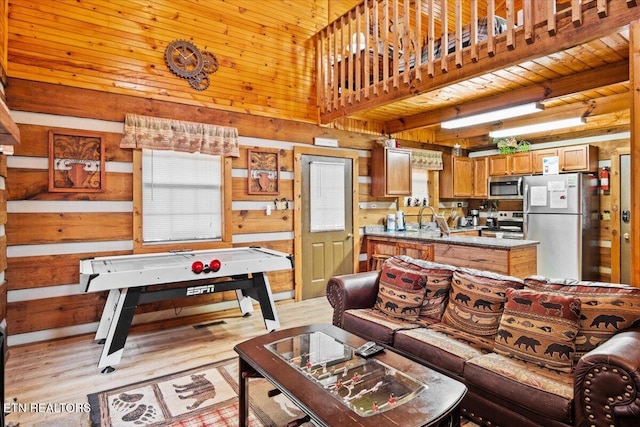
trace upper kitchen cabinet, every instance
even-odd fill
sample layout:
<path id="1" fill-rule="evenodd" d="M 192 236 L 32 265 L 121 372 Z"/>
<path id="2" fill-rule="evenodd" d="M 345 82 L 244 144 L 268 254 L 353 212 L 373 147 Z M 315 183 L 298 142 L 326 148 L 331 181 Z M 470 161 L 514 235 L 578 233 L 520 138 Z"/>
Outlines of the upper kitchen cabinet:
<path id="1" fill-rule="evenodd" d="M 376 147 L 372 150 L 371 169 L 372 186 L 371 191 L 373 196 L 380 197 L 388 197 L 411 196 L 412 190 L 411 150 L 389 147 Z"/>
<path id="2" fill-rule="evenodd" d="M 439 175 L 440 198 L 455 198 L 459 197 L 468 198 L 474 197 L 474 159 L 468 157 L 454 156 L 443 154 L 443 169 Z"/>
<path id="3" fill-rule="evenodd" d="M 590 145 L 578 145 L 574 146 L 569 146 L 552 149 L 538 150 L 532 152 L 533 166 L 533 173 L 543 173 L 543 158 L 558 156 L 559 160 L 558 172 L 595 172 L 598 168 L 598 147 Z"/>
<path id="4" fill-rule="evenodd" d="M 523 153 L 518 153 L 506 155 L 490 156 L 489 159 L 489 175 L 492 176 L 517 175 L 530 174 L 532 171 L 532 158 L 530 152 L 521 152 Z"/>
<path id="5" fill-rule="evenodd" d="M 473 198 L 488 198 L 488 157 L 477 157 L 479 158 L 474 158 L 473 163 L 474 168 L 473 175 Z"/>

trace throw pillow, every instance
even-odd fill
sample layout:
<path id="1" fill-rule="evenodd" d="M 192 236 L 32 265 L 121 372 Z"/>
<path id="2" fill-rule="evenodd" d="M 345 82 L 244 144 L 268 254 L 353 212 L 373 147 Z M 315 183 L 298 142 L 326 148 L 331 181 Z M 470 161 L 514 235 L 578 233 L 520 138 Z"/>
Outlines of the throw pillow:
<path id="1" fill-rule="evenodd" d="M 504 306 L 506 292 L 507 288 L 521 288 L 525 285 L 521 279 L 490 272 L 464 268 L 458 268 L 453 274 L 450 296 L 443 318 L 443 322 L 466 332 L 479 336 L 492 336 L 496 334 Z"/>
<path id="2" fill-rule="evenodd" d="M 494 351 L 500 354 L 517 358 L 544 367 L 562 372 L 571 372 L 573 368 L 575 345 L 580 313 L 580 300 L 573 296 L 542 292 L 525 289 L 521 290 L 509 289 L 507 293 L 507 300 L 495 340 Z"/>
<path id="3" fill-rule="evenodd" d="M 386 314 L 399 318 L 411 320 L 417 320 L 424 299 L 426 279 L 422 273 L 420 267 L 402 260 L 396 257 L 393 257 L 386 260 L 383 264 L 379 281 L 379 290 L 375 305 L 375 308 Z"/>
<path id="4" fill-rule="evenodd" d="M 415 259 L 405 255 L 399 255 L 398 258 L 406 262 L 419 266 L 421 269 L 422 274 L 426 276 L 426 284 L 425 297 L 420 308 L 419 319 L 429 320 L 431 319 L 439 321 L 441 320 L 448 301 L 449 294 L 453 273 L 456 268 L 450 265 L 442 264 L 430 261 Z"/>
<path id="5" fill-rule="evenodd" d="M 627 328 L 640 326 L 640 288 L 619 284 L 571 280 L 551 279 L 540 276 L 533 276 L 525 279 L 526 288 L 535 290 L 575 296 L 581 300 L 581 306 L 580 327 L 576 339 L 576 347 L 575 360 L 596 347 L 617 333 Z"/>

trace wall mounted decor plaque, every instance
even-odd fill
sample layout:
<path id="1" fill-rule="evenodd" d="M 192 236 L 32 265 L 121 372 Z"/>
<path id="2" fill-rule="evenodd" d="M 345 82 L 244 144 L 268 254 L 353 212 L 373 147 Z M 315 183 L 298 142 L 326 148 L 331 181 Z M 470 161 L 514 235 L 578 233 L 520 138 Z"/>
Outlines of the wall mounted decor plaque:
<path id="1" fill-rule="evenodd" d="M 248 149 L 248 194 L 252 194 L 275 195 L 279 194 L 279 151 Z"/>
<path id="2" fill-rule="evenodd" d="M 104 149 L 104 143 L 102 135 L 98 133 L 72 130 L 62 130 L 58 131 L 49 131 L 49 192 L 105 192 Z"/>

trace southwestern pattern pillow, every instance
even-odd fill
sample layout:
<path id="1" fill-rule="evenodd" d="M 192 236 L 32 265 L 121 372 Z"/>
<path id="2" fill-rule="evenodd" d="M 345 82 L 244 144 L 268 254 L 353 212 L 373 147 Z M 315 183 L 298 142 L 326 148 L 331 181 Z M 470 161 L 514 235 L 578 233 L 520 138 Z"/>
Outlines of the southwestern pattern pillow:
<path id="1" fill-rule="evenodd" d="M 379 290 L 375 305 L 375 308 L 386 314 L 399 318 L 410 320 L 417 320 L 425 295 L 426 277 L 422 273 L 420 267 L 402 260 L 396 257 L 393 257 L 386 260 L 383 264 L 379 281 Z"/>
<path id="2" fill-rule="evenodd" d="M 570 280 L 550 279 L 540 276 L 533 276 L 525 279 L 526 288 L 541 291 L 552 292 L 578 297 L 581 301 L 580 329 L 576 338 L 576 348 L 575 359 L 578 360 L 585 354 L 624 329 L 640 326 L 640 288 L 619 284 Z"/>
<path id="3" fill-rule="evenodd" d="M 452 266 L 429 261 L 414 259 L 405 255 L 400 255 L 397 258 L 420 267 L 422 274 L 426 276 L 426 284 L 425 297 L 420 308 L 419 319 L 426 320 L 441 320 L 448 301 L 449 294 L 453 273 L 456 268 Z"/>
<path id="4" fill-rule="evenodd" d="M 507 293 L 507 300 L 495 340 L 494 349 L 496 353 L 517 358 L 544 367 L 562 372 L 571 372 L 573 368 L 575 345 L 575 340 L 578 330 L 580 311 L 580 300 L 573 296 L 541 292 L 525 289 L 521 290 L 509 289 Z"/>
<path id="5" fill-rule="evenodd" d="M 522 280 L 514 277 L 502 275 L 495 273 L 465 268 L 458 268 L 453 274 L 450 296 L 443 318 L 444 323 L 469 333 L 479 336 L 492 336 L 496 334 L 504 306 L 506 289 L 511 288 L 522 288 L 524 285 Z"/>

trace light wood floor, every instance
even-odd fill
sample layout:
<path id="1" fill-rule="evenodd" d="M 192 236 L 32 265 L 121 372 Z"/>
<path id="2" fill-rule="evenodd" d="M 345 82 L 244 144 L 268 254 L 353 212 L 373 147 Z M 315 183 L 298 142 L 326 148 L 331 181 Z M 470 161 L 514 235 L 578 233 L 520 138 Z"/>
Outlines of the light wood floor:
<path id="1" fill-rule="evenodd" d="M 147 330 L 143 327 L 134 327 L 128 338 L 122 360 L 113 373 L 101 374 L 97 364 L 102 346 L 95 343 L 92 334 L 44 343 L 32 344 L 10 348 L 6 367 L 5 402 L 15 402 L 28 404 L 50 404 L 87 403 L 87 394 L 98 392 L 178 371 L 237 356 L 233 349 L 234 345 L 247 339 L 266 333 L 260 309 L 256 309 L 250 317 L 243 318 L 238 310 L 201 317 L 188 326 L 171 326 L 161 331 Z M 297 303 L 289 302 L 277 303 L 277 311 L 282 329 L 313 323 L 331 323 L 332 309 L 324 296 Z M 67 414 L 13 412 L 6 417 L 5 423 L 23 427 L 61 418 Z M 196 329 L 192 325 L 205 324 L 221 317 L 225 323 Z"/>

